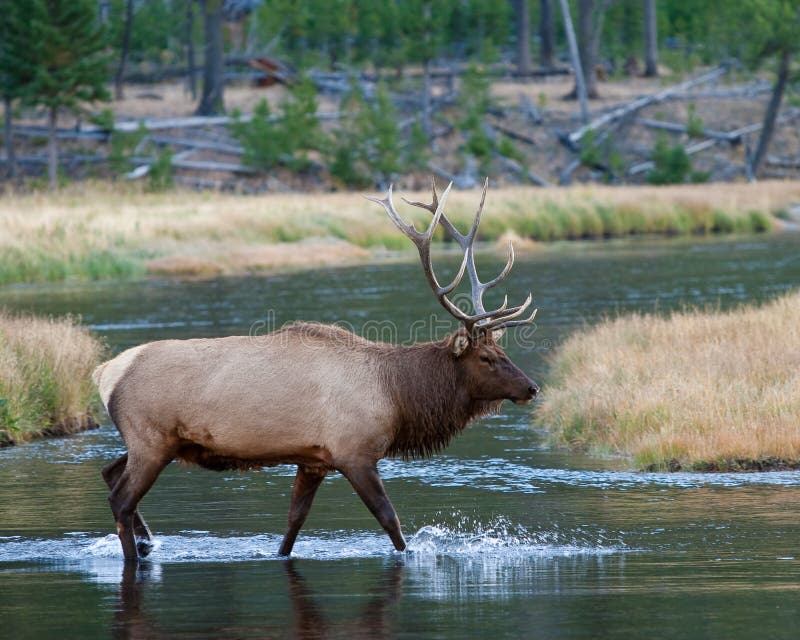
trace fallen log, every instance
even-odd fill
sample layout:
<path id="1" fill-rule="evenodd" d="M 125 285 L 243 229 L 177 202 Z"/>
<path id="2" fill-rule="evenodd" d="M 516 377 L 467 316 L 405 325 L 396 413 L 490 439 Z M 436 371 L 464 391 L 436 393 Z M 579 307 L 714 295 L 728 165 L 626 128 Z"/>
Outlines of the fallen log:
<path id="1" fill-rule="evenodd" d="M 727 72 L 727 66 L 721 66 L 716 69 L 684 82 L 665 89 L 657 93 L 641 97 L 629 103 L 601 115 L 575 131 L 562 138 L 565 144 L 573 150 L 577 150 L 578 143 L 588 132 L 597 130 L 634 113 L 649 105 L 657 103 L 664 100 L 674 93 L 683 92 L 694 86 L 716 80 Z"/>
<path id="2" fill-rule="evenodd" d="M 205 171 L 218 171 L 234 173 L 253 174 L 259 173 L 257 169 L 240 164 L 206 161 L 187 160 L 178 158 L 173 158 L 171 163 L 173 167 L 178 168 Z"/>
<path id="3" fill-rule="evenodd" d="M 244 150 L 241 146 L 194 138 L 195 139 L 173 137 L 169 136 L 155 135 L 157 136 L 149 136 L 150 141 L 159 145 L 163 145 L 182 146 L 197 149 L 214 151 L 225 154 L 237 155 L 241 155 Z"/>
<path id="4" fill-rule="evenodd" d="M 514 129 L 498 124 L 494 124 L 493 127 L 510 138 L 534 146 L 538 145 L 535 139 Z"/>
<path id="5" fill-rule="evenodd" d="M 531 170 L 520 163 L 512 159 L 495 152 L 493 155 L 505 168 L 527 179 L 530 183 L 545 187 L 549 187 L 552 185 L 549 182 Z"/>
<path id="6" fill-rule="evenodd" d="M 695 143 L 686 147 L 685 151 L 687 155 L 692 155 L 698 153 L 714 146 L 723 139 L 718 138 L 709 138 L 709 139 Z M 761 122 L 756 124 L 748 125 L 727 133 L 728 141 L 733 140 L 741 141 L 742 137 L 747 134 L 760 130 L 762 126 Z M 655 164 L 651 161 L 646 161 L 632 166 L 627 170 L 627 175 L 632 176 L 654 168 Z"/>
<path id="7" fill-rule="evenodd" d="M 688 133 L 688 127 L 683 124 L 647 118 L 637 118 L 636 123 L 647 127 L 677 133 Z M 740 136 L 733 138 L 730 133 L 703 128 L 700 133 L 704 137 L 717 139 L 723 141 L 735 143 L 741 140 Z"/>
<path id="8" fill-rule="evenodd" d="M 56 129 L 56 137 L 59 139 L 79 139 L 104 140 L 108 138 L 108 132 L 99 128 L 89 129 Z M 13 126 L 13 136 L 39 138 L 47 138 L 49 135 L 49 130 L 47 126 L 28 125 L 24 126 Z"/>
<path id="9" fill-rule="evenodd" d="M 800 160 L 795 159 L 793 160 L 791 159 L 781 158 L 774 156 L 768 156 L 766 160 L 766 164 L 773 167 L 789 169 L 800 169 Z"/>

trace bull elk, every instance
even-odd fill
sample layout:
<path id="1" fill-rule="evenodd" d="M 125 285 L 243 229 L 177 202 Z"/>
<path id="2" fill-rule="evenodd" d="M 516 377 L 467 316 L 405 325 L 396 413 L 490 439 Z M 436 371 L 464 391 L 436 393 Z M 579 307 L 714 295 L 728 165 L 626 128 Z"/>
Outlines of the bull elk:
<path id="1" fill-rule="evenodd" d="M 496 278 L 481 283 L 476 272 L 473 248 L 488 185 L 487 181 L 470 231 L 463 236 L 442 213 L 452 183 L 439 199 L 434 185 L 432 203 L 406 202 L 434 214 L 424 233 L 402 221 L 393 204 L 391 186 L 384 199 L 368 198 L 382 205 L 394 223 L 417 247 L 426 279 L 442 306 L 463 325 L 443 340 L 401 346 L 372 342 L 336 326 L 299 322 L 265 335 L 150 342 L 127 350 L 98 367 L 92 375 L 107 411 L 122 436 L 128 451 L 101 471 L 110 491 L 109 500 L 126 562 L 148 555 L 152 547 L 152 534 L 136 507 L 166 465 L 176 459 L 214 470 L 250 469 L 281 464 L 297 464 L 286 531 L 278 554 L 288 556 L 323 478 L 334 469 L 343 474 L 401 552 L 406 546 L 400 524 L 377 471 L 377 462 L 386 456 L 421 457 L 439 451 L 474 418 L 496 411 L 504 399 L 526 404 L 539 392 L 536 384 L 510 361 L 498 342 L 499 333 L 510 327 L 533 322 L 534 314 L 519 320 L 531 303 L 531 295 L 519 306 L 484 309 L 483 292 L 504 280 L 513 265 L 514 253 L 510 244 L 507 264 Z M 433 234 L 440 223 L 463 249 L 463 259 L 454 280 L 441 286 L 432 268 L 430 248 Z M 474 314 L 465 313 L 448 298 L 467 272 Z"/>

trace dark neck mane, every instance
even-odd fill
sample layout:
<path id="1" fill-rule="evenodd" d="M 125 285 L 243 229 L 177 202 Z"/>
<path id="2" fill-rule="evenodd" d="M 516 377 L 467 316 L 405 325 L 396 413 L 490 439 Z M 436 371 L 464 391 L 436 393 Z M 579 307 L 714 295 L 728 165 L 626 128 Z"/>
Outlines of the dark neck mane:
<path id="1" fill-rule="evenodd" d="M 469 396 L 458 363 L 452 356 L 446 342 L 437 342 L 395 348 L 386 352 L 384 364 L 385 380 L 388 392 L 396 408 L 394 424 L 394 436 L 387 449 L 385 456 L 400 456 L 405 459 L 427 457 L 441 450 L 475 418 L 494 412 L 499 408 L 500 402 L 474 401 Z"/>

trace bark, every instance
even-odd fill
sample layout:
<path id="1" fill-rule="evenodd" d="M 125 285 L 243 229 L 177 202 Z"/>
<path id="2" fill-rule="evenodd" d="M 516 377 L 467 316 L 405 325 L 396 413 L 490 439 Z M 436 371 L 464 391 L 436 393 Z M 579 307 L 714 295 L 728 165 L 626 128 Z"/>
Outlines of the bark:
<path id="1" fill-rule="evenodd" d="M 130 43 L 133 15 L 133 0 L 126 0 L 125 11 L 125 18 L 119 65 L 115 77 L 115 100 L 119 101 L 124 99 L 123 81 L 130 47 Z"/>
<path id="2" fill-rule="evenodd" d="M 58 177 L 57 173 L 58 163 L 58 153 L 56 129 L 57 127 L 57 107 L 51 106 L 48 112 L 48 169 L 49 189 L 54 192 L 58 186 Z"/>
<path id="3" fill-rule="evenodd" d="M 540 63 L 542 67 L 549 68 L 554 67 L 555 34 L 553 9 L 552 0 L 540 0 L 540 25 L 539 29 L 540 37 Z"/>
<path id="4" fill-rule="evenodd" d="M 773 91 L 764 116 L 763 125 L 756 150 L 753 156 L 750 170 L 753 176 L 758 176 L 760 165 L 765 157 L 770 144 L 778 114 L 789 75 L 791 58 L 791 52 L 785 48 L 781 53 L 777 76 Z"/>
<path id="5" fill-rule="evenodd" d="M 516 0 L 517 44 L 517 73 L 521 76 L 530 76 L 532 69 L 531 65 L 530 42 L 530 19 L 529 0 Z"/>
<path id="6" fill-rule="evenodd" d="M 223 5 L 222 0 L 202 0 L 205 32 L 203 86 L 200 102 L 196 111 L 197 115 L 212 115 L 224 112 L 224 70 L 223 47 Z"/>
<path id="7" fill-rule="evenodd" d="M 430 137 L 431 131 L 430 115 L 431 109 L 431 84 L 430 61 L 426 59 L 423 64 L 423 80 L 422 103 L 422 113 L 421 124 L 423 132 Z"/>
<path id="8" fill-rule="evenodd" d="M 658 76 L 658 52 L 657 29 L 657 21 L 656 0 L 644 0 L 644 32 L 645 54 L 645 64 L 644 77 L 654 77 Z"/>
<path id="9" fill-rule="evenodd" d="M 596 57 L 594 45 L 595 37 L 594 21 L 595 7 L 595 0 L 578 0 L 578 49 L 588 98 L 598 98 L 597 88 Z"/>
<path id="10" fill-rule="evenodd" d="M 14 178 L 16 171 L 16 162 L 15 149 L 13 140 L 12 121 L 13 117 L 11 96 L 7 95 L 4 98 L 4 141 L 7 161 L 6 172 L 8 178 Z"/>
<path id="11" fill-rule="evenodd" d="M 587 94 L 582 67 L 580 53 L 577 44 L 568 4 L 566 0 L 560 0 L 560 5 L 569 47 L 572 65 L 575 77 L 575 92 L 580 102 L 582 123 L 587 124 L 589 119 L 589 113 L 587 99 Z"/>
<path id="12" fill-rule="evenodd" d="M 195 67 L 195 58 L 193 32 L 194 18 L 193 5 L 195 0 L 186 0 L 186 50 L 188 74 L 188 84 L 192 99 L 194 101 L 197 97 L 197 93 Z"/>

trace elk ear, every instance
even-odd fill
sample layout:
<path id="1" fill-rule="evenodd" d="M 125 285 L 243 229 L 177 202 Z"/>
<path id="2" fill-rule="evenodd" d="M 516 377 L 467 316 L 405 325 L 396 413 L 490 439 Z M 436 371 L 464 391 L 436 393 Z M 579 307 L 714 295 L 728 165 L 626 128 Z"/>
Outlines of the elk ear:
<path id="1" fill-rule="evenodd" d="M 462 355 L 469 345 L 469 337 L 465 335 L 457 334 L 453 339 L 451 343 L 451 348 L 453 353 L 456 357 L 460 357 Z"/>
<path id="2" fill-rule="evenodd" d="M 503 336 L 505 332 L 505 329 L 497 329 L 492 331 L 492 339 L 494 342 L 498 342 Z"/>

